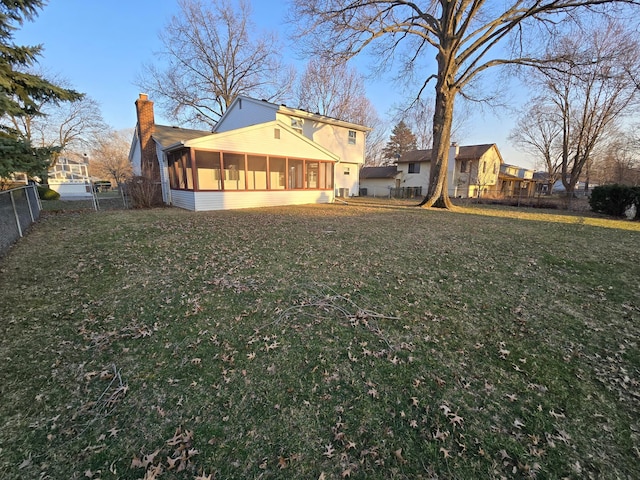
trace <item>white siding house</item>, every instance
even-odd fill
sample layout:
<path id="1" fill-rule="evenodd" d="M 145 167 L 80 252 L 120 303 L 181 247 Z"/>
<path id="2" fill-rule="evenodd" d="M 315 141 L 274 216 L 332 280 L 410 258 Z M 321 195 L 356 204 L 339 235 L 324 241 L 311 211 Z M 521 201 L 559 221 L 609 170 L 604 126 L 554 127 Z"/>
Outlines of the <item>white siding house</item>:
<path id="1" fill-rule="evenodd" d="M 157 169 L 155 177 L 162 187 L 163 202 L 190 210 L 212 210 L 313 203 L 326 203 L 334 201 L 336 188 L 357 188 L 358 166 L 364 159 L 364 134 L 367 128 L 329 119 L 325 121 L 305 117 L 305 123 L 292 125 L 291 117 L 277 113 L 281 106 L 240 96 L 227 111 L 213 132 L 184 129 L 153 124 L 140 129 L 141 122 L 145 120 L 153 122 L 152 103 L 142 93 L 136 104 L 138 111 L 138 124 L 130 152 L 130 161 L 142 174 Z M 146 149 L 144 137 L 144 131 L 150 132 Z M 300 129 L 305 124 L 309 134 L 301 134 Z M 154 160 L 145 159 L 150 151 Z M 345 168 L 354 168 L 345 175 Z M 356 144 L 349 142 L 353 136 Z"/>
<path id="2" fill-rule="evenodd" d="M 60 157 L 55 166 L 50 168 L 48 172 L 48 184 L 51 189 L 59 193 L 62 199 L 79 198 L 92 198 L 92 190 L 91 179 L 88 172 L 88 162 L 84 159 L 75 159 L 64 157 Z"/>
<path id="3" fill-rule="evenodd" d="M 502 158 L 495 144 L 463 146 L 452 144 L 449 150 L 448 170 L 447 175 L 449 197 L 465 198 L 481 196 L 495 193 L 497 189 L 500 166 L 503 162 Z M 398 171 L 401 172 L 401 188 L 422 188 L 425 195 L 429 182 L 431 155 L 431 150 L 416 150 L 405 153 L 397 162 Z"/>
<path id="4" fill-rule="evenodd" d="M 213 132 L 223 132 L 247 126 L 275 120 L 291 127 L 292 130 L 335 154 L 337 159 L 334 171 L 335 176 L 334 183 L 337 196 L 357 196 L 359 191 L 359 171 L 365 160 L 365 147 L 366 135 L 371 129 L 367 127 L 298 109 L 276 104 L 263 100 L 258 100 L 243 96 L 239 96 L 234 100 L 217 125 Z"/>

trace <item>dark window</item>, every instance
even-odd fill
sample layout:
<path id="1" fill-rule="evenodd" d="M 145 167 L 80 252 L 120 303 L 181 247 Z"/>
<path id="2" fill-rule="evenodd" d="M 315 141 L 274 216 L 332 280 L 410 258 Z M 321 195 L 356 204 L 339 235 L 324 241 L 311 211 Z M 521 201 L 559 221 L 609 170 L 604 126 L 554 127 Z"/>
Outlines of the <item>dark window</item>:
<path id="1" fill-rule="evenodd" d="M 191 164 L 190 151 L 189 149 L 183 149 L 179 150 L 173 151 L 167 155 L 170 187 L 171 189 L 193 190 L 193 177 Z"/>
<path id="2" fill-rule="evenodd" d="M 408 173 L 415 174 L 420 173 L 420 164 L 418 163 L 409 163 L 408 166 Z"/>

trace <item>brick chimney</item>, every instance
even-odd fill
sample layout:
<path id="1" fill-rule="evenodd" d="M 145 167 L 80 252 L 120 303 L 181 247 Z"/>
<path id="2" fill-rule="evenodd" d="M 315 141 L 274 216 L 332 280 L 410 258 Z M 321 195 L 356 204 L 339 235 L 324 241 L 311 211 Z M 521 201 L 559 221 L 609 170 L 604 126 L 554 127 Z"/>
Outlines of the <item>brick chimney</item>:
<path id="1" fill-rule="evenodd" d="M 135 101 L 138 122 L 137 126 L 141 149 L 141 174 L 153 181 L 160 182 L 159 168 L 155 143 L 151 137 L 154 132 L 155 124 L 153 102 L 149 100 L 147 94 L 140 93 L 139 98 Z"/>

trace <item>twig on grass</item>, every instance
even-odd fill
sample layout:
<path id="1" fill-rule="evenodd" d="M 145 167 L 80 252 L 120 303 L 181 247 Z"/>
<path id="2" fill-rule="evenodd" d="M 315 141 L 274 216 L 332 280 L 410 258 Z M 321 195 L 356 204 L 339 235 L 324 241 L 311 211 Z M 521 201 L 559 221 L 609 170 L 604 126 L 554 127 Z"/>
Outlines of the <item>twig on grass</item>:
<path id="1" fill-rule="evenodd" d="M 128 390 L 128 385 L 123 383 L 121 376 L 121 372 L 116 368 L 115 364 L 112 365 L 114 374 L 108 386 L 104 390 L 97 400 L 96 399 L 96 404 L 100 404 L 103 399 L 107 394 L 117 380 L 118 381 L 118 385 L 108 398 L 105 399 L 103 403 L 106 408 L 112 408 L 121 398 L 125 396 Z"/>
<path id="2" fill-rule="evenodd" d="M 378 326 L 371 323 L 372 320 L 399 320 L 399 317 L 385 315 L 360 306 L 347 294 L 341 294 L 334 291 L 331 287 L 316 284 L 309 288 L 302 290 L 303 300 L 279 311 L 278 316 L 274 321 L 255 329 L 255 333 L 274 325 L 278 325 L 282 321 L 291 317 L 306 316 L 317 320 L 326 318 L 323 312 L 327 314 L 337 313 L 339 317 L 347 319 L 351 326 L 355 327 L 361 323 L 368 329 L 380 337 L 391 350 L 390 344 L 384 336 L 382 331 Z"/>

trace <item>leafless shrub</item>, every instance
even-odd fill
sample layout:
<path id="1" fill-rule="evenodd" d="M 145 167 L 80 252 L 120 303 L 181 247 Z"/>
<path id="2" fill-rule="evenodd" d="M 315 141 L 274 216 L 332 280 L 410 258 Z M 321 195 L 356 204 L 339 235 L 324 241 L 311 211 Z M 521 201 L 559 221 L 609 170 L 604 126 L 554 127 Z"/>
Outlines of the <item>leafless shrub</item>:
<path id="1" fill-rule="evenodd" d="M 162 202 L 161 186 L 160 184 L 142 176 L 136 176 L 127 182 L 126 187 L 131 203 L 134 208 L 151 208 L 161 206 Z"/>

